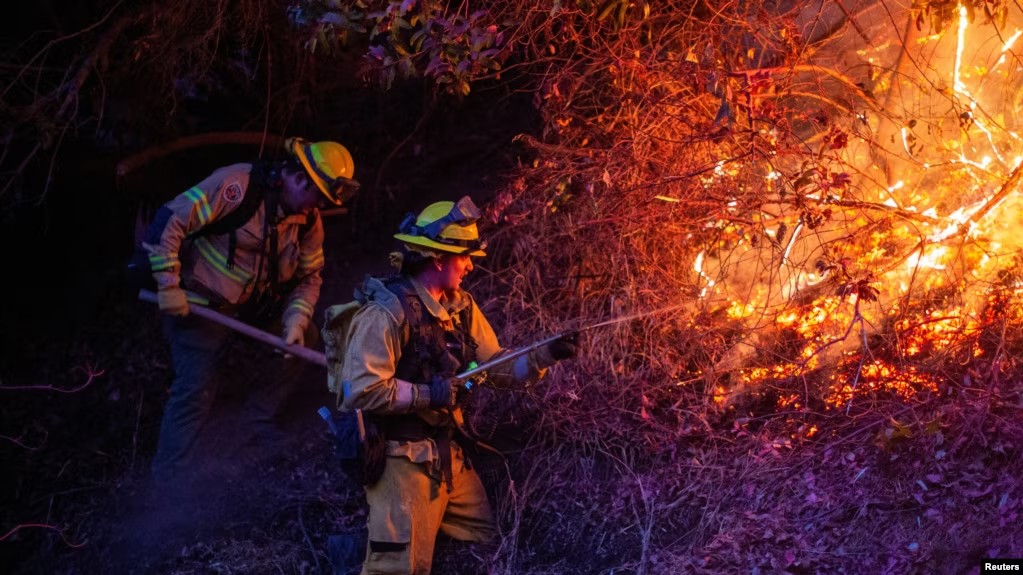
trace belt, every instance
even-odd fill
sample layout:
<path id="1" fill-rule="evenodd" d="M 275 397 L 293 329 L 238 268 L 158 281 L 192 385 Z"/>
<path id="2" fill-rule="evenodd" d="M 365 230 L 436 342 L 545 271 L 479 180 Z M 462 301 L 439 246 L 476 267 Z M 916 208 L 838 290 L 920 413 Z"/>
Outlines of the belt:
<path id="1" fill-rule="evenodd" d="M 376 421 L 385 439 L 397 441 L 420 441 L 428 439 L 433 439 L 437 446 L 440 465 L 443 480 L 447 485 L 448 492 L 452 492 L 453 486 L 452 451 L 451 446 L 454 435 L 454 428 L 449 426 L 440 427 L 430 425 L 417 416 L 413 415 L 394 415 L 390 416 L 379 416 Z"/>

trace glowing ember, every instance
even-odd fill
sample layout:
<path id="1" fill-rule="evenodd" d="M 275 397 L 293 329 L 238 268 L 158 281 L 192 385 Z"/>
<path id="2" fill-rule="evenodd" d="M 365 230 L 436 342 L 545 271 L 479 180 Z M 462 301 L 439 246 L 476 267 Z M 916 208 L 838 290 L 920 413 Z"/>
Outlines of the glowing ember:
<path id="1" fill-rule="evenodd" d="M 900 339 L 903 352 L 908 357 L 920 356 L 932 352 L 946 349 L 966 339 L 967 343 L 974 340 L 979 323 L 974 319 L 960 317 L 960 310 L 950 310 L 948 311 L 933 311 L 926 317 L 902 320 L 896 323 L 896 328 L 901 337 Z"/>
<path id="2" fill-rule="evenodd" d="M 830 379 L 826 401 L 829 408 L 843 408 L 855 397 L 872 397 L 889 396 L 904 400 L 908 400 L 925 393 L 938 393 L 938 380 L 933 376 L 919 371 L 913 366 L 898 368 L 879 360 L 874 360 L 864 364 L 860 370 L 856 370 L 857 363 L 850 364 L 851 370 L 841 370 Z"/>

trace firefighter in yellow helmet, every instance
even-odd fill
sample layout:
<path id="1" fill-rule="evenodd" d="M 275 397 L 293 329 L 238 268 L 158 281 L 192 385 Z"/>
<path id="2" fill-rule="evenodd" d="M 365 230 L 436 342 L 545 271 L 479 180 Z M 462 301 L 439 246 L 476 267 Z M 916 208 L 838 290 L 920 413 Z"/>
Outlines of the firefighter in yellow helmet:
<path id="1" fill-rule="evenodd" d="M 369 506 L 367 554 L 362 573 L 429 574 L 437 531 L 461 541 L 485 542 L 495 535 L 492 513 L 481 481 L 466 459 L 460 443 L 467 440 L 456 428 L 461 416 L 458 402 L 463 391 L 453 376 L 467 369 L 471 362 L 486 362 L 504 353 L 494 331 L 469 293 L 460 288 L 463 278 L 474 269 L 473 258 L 486 255 L 475 224 L 481 214 L 470 198 L 433 203 L 416 216 L 409 214 L 394 237 L 405 246 L 400 273 L 387 279 L 368 278 L 356 295 L 363 304 L 351 321 L 342 368 L 343 412 L 359 409 L 379 436 L 367 440 L 368 451 L 365 478 Z M 547 366 L 576 354 L 575 338 L 562 338 L 491 371 L 488 376 L 498 384 L 524 383 L 541 377 Z"/>
<path id="2" fill-rule="evenodd" d="M 311 142 L 296 138 L 286 141 L 286 157 L 283 161 L 234 164 L 218 170 L 159 209 L 142 243 L 157 290 L 160 310 L 164 313 L 164 332 L 170 344 L 175 375 L 164 413 L 153 469 L 154 477 L 168 482 L 193 469 L 188 458 L 206 420 L 222 374 L 218 374 L 218 356 L 231 335 L 226 328 L 189 314 L 190 301 L 200 303 L 268 329 L 277 329 L 285 343 L 302 345 L 316 332 L 309 329 L 321 286 L 323 228 L 319 208 L 342 205 L 356 189 L 353 158 L 345 147 L 333 141 Z M 273 415 L 288 392 L 288 378 L 297 377 L 297 361 L 273 358 L 280 370 L 267 372 L 266 392 L 253 400 L 259 420 L 272 430 Z"/>
<path id="3" fill-rule="evenodd" d="M 328 201 L 337 206 L 341 206 L 345 199 L 349 199 L 360 186 L 352 178 L 354 171 L 354 162 L 348 150 L 343 146 L 335 142 L 329 141 L 310 143 L 297 137 L 286 141 L 286 147 L 301 164 L 307 175 Z"/>

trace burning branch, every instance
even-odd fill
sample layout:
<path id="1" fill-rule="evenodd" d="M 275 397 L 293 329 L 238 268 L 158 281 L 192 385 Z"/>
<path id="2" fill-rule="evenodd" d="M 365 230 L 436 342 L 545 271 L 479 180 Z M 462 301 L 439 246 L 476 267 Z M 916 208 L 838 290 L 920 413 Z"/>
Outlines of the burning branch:
<path id="1" fill-rule="evenodd" d="M 1000 187 L 998 191 L 982 205 L 980 209 L 973 213 L 968 220 L 971 225 L 975 225 L 989 213 L 993 209 L 1015 191 L 1022 174 L 1023 174 L 1023 163 L 1019 163 L 1013 170 L 1010 175 Z"/>

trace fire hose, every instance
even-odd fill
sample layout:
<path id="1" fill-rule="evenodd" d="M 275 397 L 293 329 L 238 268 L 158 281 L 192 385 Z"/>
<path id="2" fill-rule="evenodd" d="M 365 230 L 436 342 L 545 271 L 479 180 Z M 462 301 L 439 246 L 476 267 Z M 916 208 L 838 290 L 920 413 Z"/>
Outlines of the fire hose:
<path id="1" fill-rule="evenodd" d="M 481 364 L 472 366 L 465 371 L 454 376 L 468 389 L 472 390 L 474 378 L 483 375 L 489 370 L 518 358 L 566 336 L 597 328 L 639 319 L 661 313 L 666 313 L 680 309 L 685 306 L 677 305 L 612 319 L 561 332 L 528 345 L 509 351 Z M 197 303 L 190 303 L 189 311 L 197 316 L 222 325 L 296 357 L 325 368 L 328 366 L 325 354 L 302 346 L 285 343 L 280 336 L 264 331 Z M 151 303 L 157 303 L 157 295 L 150 290 L 142 289 L 139 293 L 139 299 Z"/>
<path id="2" fill-rule="evenodd" d="M 473 379 L 482 375 L 485 380 L 485 375 L 488 370 L 518 358 L 555 341 L 585 331 L 597 328 L 635 320 L 657 314 L 678 310 L 684 307 L 683 305 L 676 305 L 655 310 L 644 312 L 586 325 L 575 329 L 565 331 L 503 354 L 482 364 L 472 366 L 464 372 L 456 375 L 455 379 L 461 381 L 466 389 L 471 390 L 474 384 Z"/>

